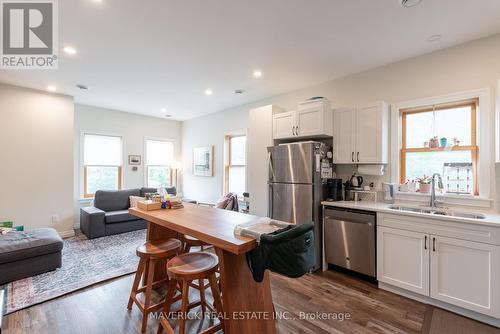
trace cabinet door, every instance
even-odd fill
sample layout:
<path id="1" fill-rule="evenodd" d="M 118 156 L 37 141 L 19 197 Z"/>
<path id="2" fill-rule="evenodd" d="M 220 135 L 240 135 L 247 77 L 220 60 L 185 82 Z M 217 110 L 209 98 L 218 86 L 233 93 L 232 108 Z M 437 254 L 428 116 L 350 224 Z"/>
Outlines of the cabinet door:
<path id="1" fill-rule="evenodd" d="M 323 118 L 324 114 L 323 109 L 319 107 L 313 107 L 311 108 L 304 109 L 296 111 L 296 123 L 298 136 L 304 137 L 320 135 L 324 134 L 324 128 L 323 130 L 324 122 Z"/>
<path id="2" fill-rule="evenodd" d="M 294 116 L 295 112 L 284 112 L 273 115 L 273 138 L 275 139 L 290 138 L 295 136 L 293 130 L 295 125 L 295 121 Z"/>
<path id="3" fill-rule="evenodd" d="M 499 287 L 500 277 L 499 273 L 500 259 L 500 246 L 486 244 L 438 236 L 431 236 L 431 287 L 430 294 L 433 298 L 497 318 L 500 316 L 500 291 Z"/>
<path id="4" fill-rule="evenodd" d="M 355 137 L 354 132 L 355 131 L 354 127 L 355 109 L 339 109 L 333 111 L 334 118 L 333 122 L 334 132 L 333 141 L 334 151 L 333 149 L 334 157 L 334 163 L 341 163 L 350 164 L 354 163 L 355 155 L 355 150 L 354 141 Z"/>
<path id="5" fill-rule="evenodd" d="M 388 163 L 389 137 L 389 133 L 388 129 L 389 123 L 389 111 L 387 103 L 381 102 L 379 103 L 358 107 L 356 113 L 356 162 L 370 164 L 384 164 Z"/>
<path id="6" fill-rule="evenodd" d="M 429 296 L 429 235 L 422 233 L 383 227 L 377 227 L 377 277 L 379 281 L 424 295 Z"/>

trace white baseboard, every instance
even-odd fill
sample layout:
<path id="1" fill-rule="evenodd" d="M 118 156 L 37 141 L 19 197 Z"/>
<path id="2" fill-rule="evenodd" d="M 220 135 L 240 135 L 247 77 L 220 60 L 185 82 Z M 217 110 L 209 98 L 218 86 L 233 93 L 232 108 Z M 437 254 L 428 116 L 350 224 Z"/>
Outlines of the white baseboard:
<path id="1" fill-rule="evenodd" d="M 496 327 L 500 329 L 500 320 L 489 316 L 472 311 L 456 306 L 436 300 L 432 298 L 425 296 L 390 285 L 379 281 L 377 286 L 381 289 L 412 299 L 416 300 L 425 304 L 429 304 L 458 314 Z"/>
<path id="2" fill-rule="evenodd" d="M 61 237 L 61 238 L 65 239 L 63 238 L 67 238 L 74 237 L 75 236 L 75 232 L 72 228 L 72 230 L 62 231 L 58 232 Z"/>

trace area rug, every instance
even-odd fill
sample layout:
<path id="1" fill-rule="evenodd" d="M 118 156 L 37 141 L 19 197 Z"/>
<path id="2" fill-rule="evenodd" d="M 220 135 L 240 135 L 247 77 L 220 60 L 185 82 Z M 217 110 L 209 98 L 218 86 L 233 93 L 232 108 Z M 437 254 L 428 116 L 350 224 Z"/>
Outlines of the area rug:
<path id="1" fill-rule="evenodd" d="M 138 258 L 135 253 L 135 248 L 145 241 L 146 235 L 146 229 L 122 234 L 89 240 L 83 235 L 78 236 L 64 240 L 64 247 L 62 253 L 62 267 L 54 271 L 10 283 L 0 288 L 5 290 L 5 306 L 6 314 L 55 298 L 100 282 L 135 272 L 138 264 Z"/>

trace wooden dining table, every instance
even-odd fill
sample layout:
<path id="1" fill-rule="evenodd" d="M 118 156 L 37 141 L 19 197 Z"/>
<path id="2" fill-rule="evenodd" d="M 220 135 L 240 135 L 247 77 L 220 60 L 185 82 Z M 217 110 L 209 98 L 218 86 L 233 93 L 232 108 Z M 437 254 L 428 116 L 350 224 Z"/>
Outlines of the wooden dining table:
<path id="1" fill-rule="evenodd" d="M 235 225 L 251 222 L 261 218 L 253 215 L 192 204 L 184 202 L 184 207 L 180 209 L 167 209 L 147 211 L 136 208 L 130 208 L 129 213 L 148 221 L 147 240 L 159 240 L 169 238 L 177 238 L 181 235 L 189 235 L 214 246 L 219 262 L 224 316 L 221 320 L 224 326 L 224 333 L 276 334 L 276 328 L 269 276 L 268 271 L 264 276 L 264 280 L 260 283 L 255 282 L 246 260 L 246 253 L 258 247 L 255 239 L 235 235 L 234 231 Z M 164 268 L 158 268 L 155 276 L 166 276 Z"/>

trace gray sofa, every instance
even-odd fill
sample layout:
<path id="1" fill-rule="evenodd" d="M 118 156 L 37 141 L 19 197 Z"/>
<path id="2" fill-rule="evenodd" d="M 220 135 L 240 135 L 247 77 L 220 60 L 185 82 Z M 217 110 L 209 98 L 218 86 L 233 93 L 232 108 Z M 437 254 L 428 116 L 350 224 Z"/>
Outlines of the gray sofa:
<path id="1" fill-rule="evenodd" d="M 90 239 L 142 229 L 147 228 L 147 222 L 135 216 L 129 214 L 128 210 L 130 206 L 129 196 L 138 196 L 143 197 L 148 193 L 157 193 L 157 188 L 144 188 L 138 189 L 134 189 L 115 191 L 96 191 L 94 199 L 94 206 L 81 208 L 80 213 L 80 227 L 82 232 Z M 176 187 L 166 188 L 169 194 L 176 195 Z"/>
<path id="2" fill-rule="evenodd" d="M 11 232 L 0 237 L 0 285 L 28 277 L 54 270 L 61 267 L 62 263 L 62 256 L 63 242 L 57 231 L 51 228 L 41 228 L 26 232 Z"/>

